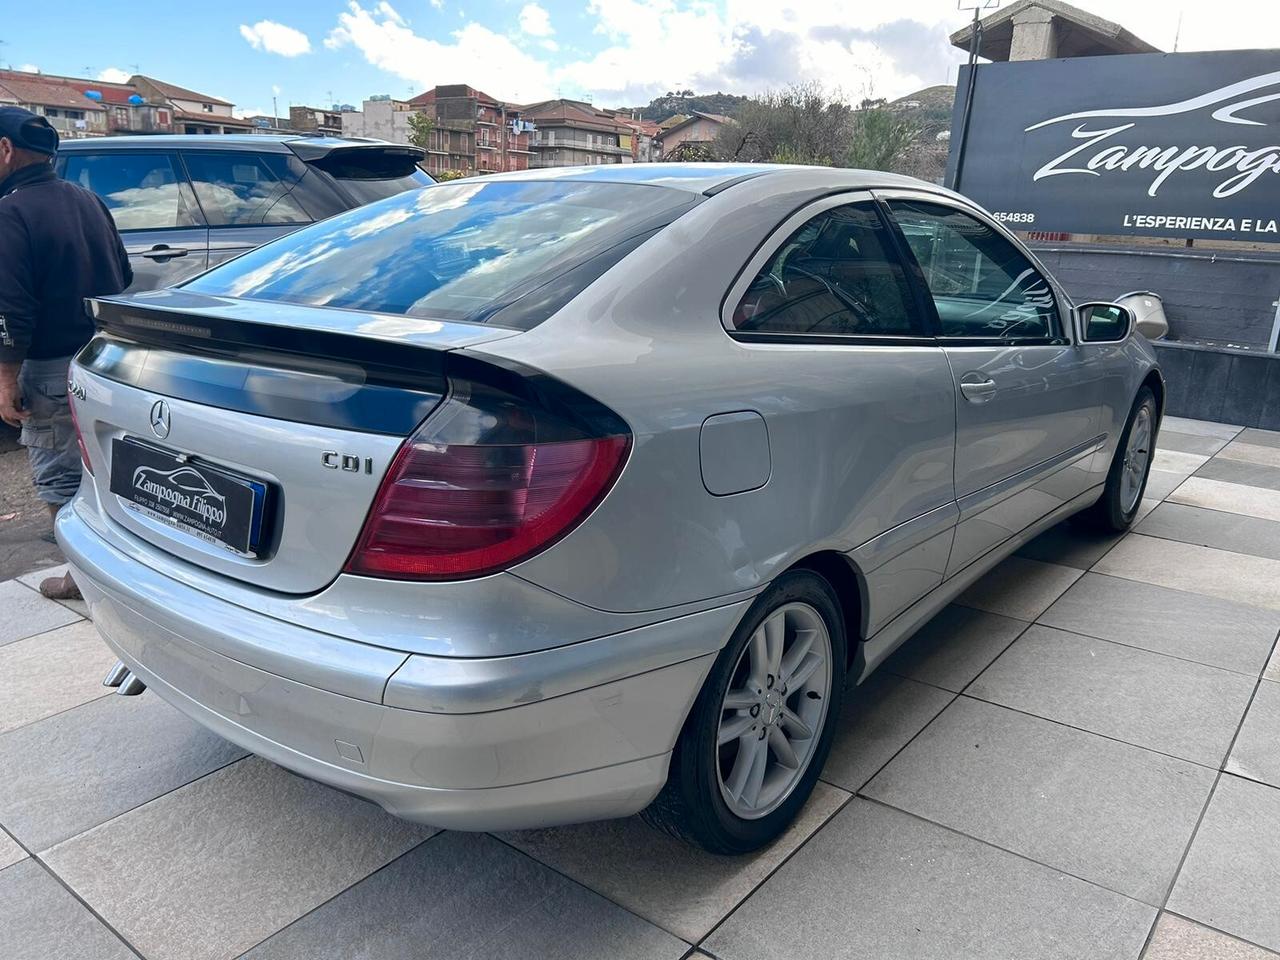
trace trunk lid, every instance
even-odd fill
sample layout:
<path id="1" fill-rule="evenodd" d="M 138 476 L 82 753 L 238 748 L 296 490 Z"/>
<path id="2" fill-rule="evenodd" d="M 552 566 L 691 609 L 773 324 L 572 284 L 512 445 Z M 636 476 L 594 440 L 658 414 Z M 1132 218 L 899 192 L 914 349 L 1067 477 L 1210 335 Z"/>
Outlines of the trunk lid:
<path id="1" fill-rule="evenodd" d="M 226 576 L 284 593 L 311 593 L 336 578 L 357 540 L 382 477 L 403 441 L 446 395 L 443 356 L 449 350 L 519 334 L 504 328 L 193 294 L 165 289 L 129 297 L 90 301 L 100 334 L 77 356 L 71 375 L 74 408 L 93 469 L 91 480 L 103 513 L 123 529 L 177 557 Z"/>

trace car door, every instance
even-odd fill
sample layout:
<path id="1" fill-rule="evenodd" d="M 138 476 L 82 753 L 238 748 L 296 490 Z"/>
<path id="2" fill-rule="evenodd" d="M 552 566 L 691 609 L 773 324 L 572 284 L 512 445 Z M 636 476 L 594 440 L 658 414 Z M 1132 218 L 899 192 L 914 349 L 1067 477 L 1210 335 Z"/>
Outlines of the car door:
<path id="1" fill-rule="evenodd" d="M 804 531 L 803 540 L 825 539 L 849 553 L 863 575 L 867 595 L 865 632 L 868 637 L 942 582 L 956 518 L 953 484 L 955 402 L 947 360 L 928 328 L 927 306 L 910 281 L 892 229 L 869 194 L 861 192 L 821 199 L 788 218 L 755 254 L 726 299 L 723 323 L 763 388 L 752 400 L 766 421 L 773 473 L 769 482 L 778 491 L 803 491 L 803 500 L 766 506 L 765 511 Z"/>
<path id="2" fill-rule="evenodd" d="M 67 151 L 57 162 L 62 178 L 91 190 L 101 197 L 115 219 L 135 274 L 131 292 L 169 286 L 204 271 L 208 262 L 208 232 L 175 153 L 165 151 L 104 149 L 100 151 Z"/>
<path id="3" fill-rule="evenodd" d="M 191 149 L 183 151 L 183 160 L 197 199 L 209 227 L 209 267 L 214 266 L 312 222 L 316 219 L 304 209 L 293 188 L 306 170 L 302 161 L 288 154 L 222 150 Z"/>
<path id="4" fill-rule="evenodd" d="M 1083 492 L 1092 485 L 1091 455 L 1099 446 L 1097 381 L 1082 374 L 1081 356 L 1055 288 L 1041 268 L 1000 228 L 974 211 L 933 196 L 923 197 L 904 192 L 882 195 L 917 265 L 937 315 L 937 335 L 950 365 L 956 394 L 955 490 L 960 517 L 946 575 L 950 576 Z"/>

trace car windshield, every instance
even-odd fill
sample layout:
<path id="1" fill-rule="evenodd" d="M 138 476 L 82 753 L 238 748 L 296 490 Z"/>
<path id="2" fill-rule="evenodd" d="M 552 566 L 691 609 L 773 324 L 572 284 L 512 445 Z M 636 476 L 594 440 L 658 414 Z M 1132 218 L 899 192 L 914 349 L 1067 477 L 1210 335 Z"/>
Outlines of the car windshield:
<path id="1" fill-rule="evenodd" d="M 407 192 L 339 215 L 254 250 L 186 284 L 188 290 L 207 294 L 452 320 L 483 321 L 527 293 L 571 272 L 580 280 L 574 293 L 609 266 L 609 250 L 632 248 L 628 242 L 672 221 L 697 201 L 692 193 L 648 185 L 568 181 L 496 181 L 468 180 Z M 577 270 L 589 262 L 599 265 L 599 271 Z"/>

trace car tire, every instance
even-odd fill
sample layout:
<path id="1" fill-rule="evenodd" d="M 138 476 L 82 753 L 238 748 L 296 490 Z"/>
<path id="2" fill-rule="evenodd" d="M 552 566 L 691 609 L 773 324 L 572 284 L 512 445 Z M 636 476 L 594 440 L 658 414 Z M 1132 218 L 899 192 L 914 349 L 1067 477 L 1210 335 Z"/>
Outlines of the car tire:
<path id="1" fill-rule="evenodd" d="M 1143 385 L 1138 391 L 1112 461 L 1102 495 L 1097 502 L 1079 515 L 1081 522 L 1087 527 L 1100 532 L 1122 533 L 1132 526 L 1142 501 L 1151 467 L 1159 423 L 1158 405 L 1150 386 Z"/>
<path id="2" fill-rule="evenodd" d="M 674 748 L 667 784 L 643 814 L 648 823 L 716 854 L 744 854 L 765 845 L 785 831 L 809 797 L 829 752 L 843 696 L 847 664 L 847 633 L 838 599 L 828 581 L 812 571 L 794 570 L 782 575 L 756 600 L 713 665 Z"/>

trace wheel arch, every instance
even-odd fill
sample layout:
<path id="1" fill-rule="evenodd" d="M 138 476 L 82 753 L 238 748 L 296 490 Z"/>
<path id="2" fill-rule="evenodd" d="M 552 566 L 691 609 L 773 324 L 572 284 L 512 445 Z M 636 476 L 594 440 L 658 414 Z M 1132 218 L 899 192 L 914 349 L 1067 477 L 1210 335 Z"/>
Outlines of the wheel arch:
<path id="1" fill-rule="evenodd" d="M 834 550 L 824 550 L 807 555 L 790 566 L 788 570 L 807 570 L 817 574 L 828 582 L 837 595 L 846 632 L 848 667 L 851 674 L 855 674 L 855 668 L 863 655 L 862 642 L 865 638 L 866 623 L 865 614 L 868 609 L 866 580 L 862 573 L 848 555 Z"/>

